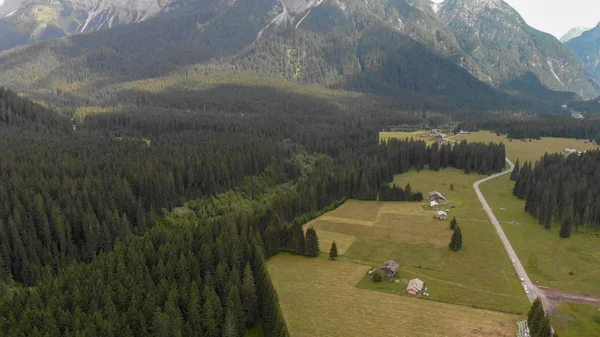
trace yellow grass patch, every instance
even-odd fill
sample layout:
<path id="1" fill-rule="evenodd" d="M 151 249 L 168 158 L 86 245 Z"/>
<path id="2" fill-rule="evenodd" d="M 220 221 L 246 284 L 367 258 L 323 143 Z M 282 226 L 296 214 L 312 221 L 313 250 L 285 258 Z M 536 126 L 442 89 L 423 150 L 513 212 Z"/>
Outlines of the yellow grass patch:
<path id="1" fill-rule="evenodd" d="M 384 202 L 368 201 L 349 200 L 341 206 L 331 212 L 327 213 L 327 217 L 328 216 L 339 218 L 351 219 L 355 219 L 367 221 L 374 221 L 378 218 L 379 209 L 385 204 Z"/>
<path id="2" fill-rule="evenodd" d="M 425 141 L 427 144 L 431 144 L 434 142 L 434 138 L 430 136 L 430 132 L 425 130 L 409 132 L 379 132 L 379 138 L 380 142 L 385 142 L 391 139 L 401 139 L 412 138 Z"/>
<path id="3" fill-rule="evenodd" d="M 356 288 L 355 286 L 364 276 L 369 267 L 342 261 L 332 261 L 320 258 L 315 259 L 285 255 L 272 257 L 268 262 L 269 271 L 279 296 L 282 309 L 292 337 L 350 337 L 379 336 L 410 337 L 421 336 L 425 337 L 488 336 L 514 336 L 516 331 L 516 322 L 522 318 L 518 316 L 425 300 L 399 295 L 392 295 L 381 292 Z"/>
<path id="4" fill-rule="evenodd" d="M 358 225 L 370 227 L 374 225 L 374 221 L 367 221 L 358 219 L 334 217 L 326 215 L 321 217 L 320 216 L 319 220 L 324 220 L 324 221 L 340 223 Z"/>
<path id="5" fill-rule="evenodd" d="M 328 253 L 331 247 L 332 242 L 336 242 L 338 253 L 340 255 L 344 254 L 347 250 L 357 238 L 355 236 L 342 234 L 340 233 L 327 231 L 322 229 L 317 229 L 318 236 L 319 240 L 319 247 L 321 252 Z"/>
<path id="6" fill-rule="evenodd" d="M 504 135 L 498 136 L 494 133 L 486 131 L 474 132 L 468 135 L 457 135 L 454 139 L 458 141 L 466 140 L 470 142 L 503 142 L 506 146 L 507 155 L 513 162 L 520 158 L 521 164 L 525 161 L 538 161 L 546 152 L 551 153 L 562 153 L 565 148 L 575 149 L 580 151 L 597 149 L 598 146 L 586 140 L 582 140 L 562 138 L 543 138 L 540 140 L 532 139 L 530 143 L 529 140 L 523 141 L 515 139 L 511 141 Z"/>

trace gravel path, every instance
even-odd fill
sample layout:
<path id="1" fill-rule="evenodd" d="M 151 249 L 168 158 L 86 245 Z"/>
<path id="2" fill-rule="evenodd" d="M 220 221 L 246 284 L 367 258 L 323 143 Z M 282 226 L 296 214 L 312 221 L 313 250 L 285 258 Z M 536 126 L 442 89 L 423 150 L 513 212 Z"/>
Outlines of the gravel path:
<path id="1" fill-rule="evenodd" d="M 511 168 L 503 172 L 493 175 L 478 181 L 473 184 L 473 187 L 491 222 L 494 226 L 501 240 L 510 259 L 514 261 L 513 265 L 518 277 L 523 279 L 522 284 L 526 285 L 529 291 L 528 297 L 531 303 L 538 297 L 541 298 L 545 308 L 550 309 L 549 303 L 546 298 L 544 292 L 540 291 L 530 279 L 527 274 L 517 255 L 512 247 L 501 226 L 478 186 L 482 183 L 499 177 L 511 173 L 514 165 L 507 157 L 506 159 L 507 162 Z"/>

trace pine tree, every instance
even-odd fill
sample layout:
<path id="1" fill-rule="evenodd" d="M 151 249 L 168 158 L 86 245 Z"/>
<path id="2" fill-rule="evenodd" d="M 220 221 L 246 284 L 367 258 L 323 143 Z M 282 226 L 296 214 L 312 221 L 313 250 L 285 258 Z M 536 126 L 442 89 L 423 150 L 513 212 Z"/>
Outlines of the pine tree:
<path id="1" fill-rule="evenodd" d="M 563 220 L 561 227 L 560 233 L 560 237 L 564 238 L 568 238 L 571 236 L 572 228 L 572 221 L 570 217 L 565 217 Z"/>
<path id="2" fill-rule="evenodd" d="M 537 333 L 536 337 L 552 337 L 552 330 L 550 320 L 548 316 L 547 315 L 541 320 L 540 325 L 540 327 Z"/>
<path id="3" fill-rule="evenodd" d="M 304 234 L 301 223 L 295 223 L 292 225 L 291 232 L 292 230 L 291 237 L 291 243 L 292 247 L 291 248 L 293 253 L 299 255 L 304 255 L 305 251 L 305 241 Z"/>
<path id="4" fill-rule="evenodd" d="M 538 305 L 538 306 L 534 308 L 530 315 L 530 319 L 528 320 L 528 324 L 530 331 L 531 336 L 537 336 L 537 334 L 540 329 L 540 324 L 545 315 L 543 305 Z"/>
<path id="5" fill-rule="evenodd" d="M 249 263 L 247 263 L 244 269 L 243 278 L 241 288 L 241 294 L 244 310 L 246 317 L 245 322 L 247 327 L 251 327 L 258 319 L 258 300 L 256 292 L 255 283 L 253 273 Z"/>
<path id="6" fill-rule="evenodd" d="M 517 181 L 518 177 L 519 177 L 520 169 L 520 164 L 518 158 L 515 164 L 512 172 L 511 175 L 510 179 L 513 181 Z"/>
<path id="7" fill-rule="evenodd" d="M 451 241 L 449 245 L 449 248 L 453 251 L 458 251 L 462 249 L 462 244 L 463 246 L 462 240 L 462 236 L 460 228 L 461 227 L 457 225 L 452 236 Z"/>
<path id="8" fill-rule="evenodd" d="M 532 318 L 538 307 L 542 306 L 542 303 L 540 298 L 539 297 L 535 299 L 528 313 L 528 323 L 529 325 L 532 321 Z"/>
<path id="9" fill-rule="evenodd" d="M 333 241 L 331 247 L 329 254 L 329 258 L 332 260 L 335 260 L 337 258 L 338 254 L 337 247 L 335 241 Z"/>
<path id="10" fill-rule="evenodd" d="M 316 231 L 312 227 L 308 229 L 307 229 L 305 241 L 305 252 L 307 256 L 316 257 L 318 256 L 319 252 L 319 243 Z"/>
<path id="11" fill-rule="evenodd" d="M 450 223 L 450 229 L 454 230 L 456 228 L 457 224 L 456 216 L 455 218 L 454 216 Z"/>

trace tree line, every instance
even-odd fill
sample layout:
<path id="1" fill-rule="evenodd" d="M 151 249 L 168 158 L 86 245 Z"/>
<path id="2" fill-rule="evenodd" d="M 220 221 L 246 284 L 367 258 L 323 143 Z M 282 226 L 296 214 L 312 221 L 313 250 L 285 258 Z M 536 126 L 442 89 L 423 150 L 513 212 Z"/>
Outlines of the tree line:
<path id="1" fill-rule="evenodd" d="M 492 144 L 426 145 L 423 141 L 408 139 L 378 143 L 378 131 L 389 125 L 413 124 L 425 116 L 393 111 L 350 112 L 308 101 L 306 111 L 298 98 L 288 105 L 276 102 L 248 110 L 246 115 L 240 102 L 189 113 L 157 110 L 105 114 L 86 118 L 73 130 L 42 118 L 28 118 L 36 128 L 4 123 L 0 137 L 0 176 L 11 178 L 0 180 L 0 283 L 23 282 L 27 290 L 5 290 L 0 305 L 2 331 L 12 336 L 100 334 L 131 335 L 162 335 L 166 326 L 175 326 L 175 336 L 208 330 L 229 336 L 241 334 L 250 323 L 263 325 L 268 336 L 286 336 L 276 299 L 257 256 L 269 257 L 282 251 L 311 256 L 318 255 L 318 239 L 313 231 L 303 232 L 302 225 L 323 211 L 348 198 L 375 200 L 382 185 L 391 181 L 394 175 L 414 169 L 454 167 L 470 172 L 491 173 L 503 164 L 504 145 Z M 255 279 L 259 318 L 253 322 L 241 315 L 240 305 L 248 303 L 242 295 L 243 276 L 248 263 Z M 238 191 L 244 198 L 257 200 L 241 212 L 225 212 L 223 206 L 208 202 L 230 191 Z M 177 220 L 169 216 L 169 210 L 199 196 L 204 201 L 191 206 L 196 218 Z M 198 325 L 189 310 L 194 281 L 198 290 L 201 316 L 213 315 Z M 164 269 L 180 266 L 190 284 L 179 284 L 182 271 L 163 273 Z M 26 104 L 15 105 L 14 115 L 27 116 Z M 45 115 L 47 110 L 35 106 L 34 115 Z M 73 294 L 82 294 L 77 302 L 73 302 Z"/>
<path id="2" fill-rule="evenodd" d="M 534 216 L 545 228 L 549 229 L 556 225 L 561 224 L 560 237 L 569 237 L 573 230 L 578 230 L 580 226 L 587 228 L 600 228 L 600 187 L 599 182 L 600 174 L 597 169 L 600 164 L 600 150 L 566 156 L 559 154 L 547 154 L 534 164 L 527 162 L 519 170 L 517 165 L 516 182 L 512 193 L 516 196 L 526 201 L 525 210 Z"/>

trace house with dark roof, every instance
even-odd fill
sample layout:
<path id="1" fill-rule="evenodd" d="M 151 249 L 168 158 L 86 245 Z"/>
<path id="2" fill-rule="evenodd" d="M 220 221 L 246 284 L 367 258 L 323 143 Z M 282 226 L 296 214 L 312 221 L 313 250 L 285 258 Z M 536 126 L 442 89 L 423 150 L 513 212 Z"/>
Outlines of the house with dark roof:
<path id="1" fill-rule="evenodd" d="M 393 260 L 389 260 L 384 263 L 380 268 L 384 274 L 385 276 L 390 278 L 395 276 L 397 273 L 399 269 L 399 264 Z"/>
<path id="2" fill-rule="evenodd" d="M 435 201 L 439 203 L 443 203 L 447 202 L 447 200 L 439 191 L 435 190 L 431 192 L 429 192 L 429 201 Z"/>

